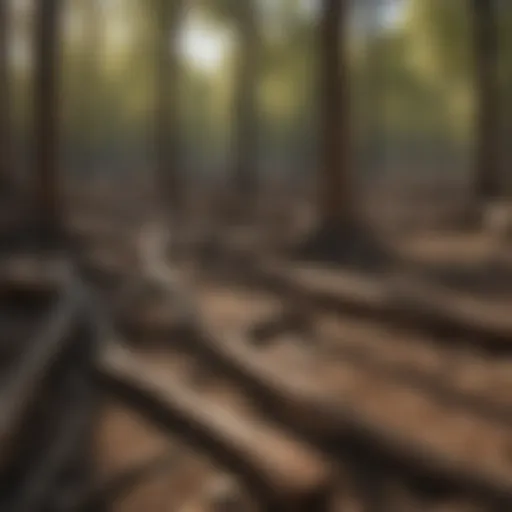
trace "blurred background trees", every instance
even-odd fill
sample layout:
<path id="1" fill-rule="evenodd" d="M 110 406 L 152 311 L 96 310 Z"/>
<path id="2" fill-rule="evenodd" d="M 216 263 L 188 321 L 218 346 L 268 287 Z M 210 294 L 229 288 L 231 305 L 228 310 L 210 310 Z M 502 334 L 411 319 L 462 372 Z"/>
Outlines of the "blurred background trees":
<path id="1" fill-rule="evenodd" d="M 61 43 L 61 32 L 62 4 L 61 0 L 41 0 L 36 7 L 37 28 L 34 39 L 35 68 L 34 73 L 34 136 L 35 204 L 36 216 L 44 228 L 54 229 L 62 218 L 60 207 L 61 199 L 59 193 L 59 184 L 61 180 L 58 152 L 60 101 L 59 70 Z"/>
<path id="2" fill-rule="evenodd" d="M 484 0 L 472 0 L 472 13 L 474 52 L 475 82 L 475 122 L 476 126 L 475 163 L 475 177 L 474 194 L 477 201 L 482 202 L 498 198 L 501 194 L 502 185 L 499 174 L 500 126 L 499 118 L 500 102 L 498 58 L 499 54 L 497 26 L 498 3 Z"/>
<path id="3" fill-rule="evenodd" d="M 180 30 L 184 5 L 181 0 L 175 0 L 170 2 L 166 0 L 154 0 L 149 7 L 147 15 L 154 18 L 155 60 L 155 106 L 154 110 L 155 126 L 156 181 L 163 203 L 167 205 L 175 217 L 181 214 L 183 207 L 183 179 L 182 172 L 179 167 L 181 147 L 180 143 L 181 135 L 179 113 L 179 106 L 181 98 L 181 92 L 178 85 L 180 68 L 179 42 Z"/>
<path id="4" fill-rule="evenodd" d="M 156 89 L 159 132 L 167 132 L 157 140 L 159 177 L 168 181 L 162 187 L 176 205 L 183 194 L 173 179 L 194 180 L 199 177 L 236 183 L 240 191 L 261 186 L 268 178 L 301 182 L 310 189 L 326 155 L 319 141 L 319 122 L 328 100 L 332 104 L 336 94 L 327 100 L 318 80 L 318 47 L 316 43 L 325 2 L 300 0 L 206 1 L 191 2 L 177 15 L 136 0 L 100 2 L 100 12 L 87 0 L 62 0 L 64 15 L 61 85 L 63 90 L 61 167 L 66 175 L 110 176 L 148 174 L 154 167 L 153 116 Z M 340 145 L 346 131 L 352 138 L 350 173 L 353 178 L 344 193 L 343 207 L 347 209 L 359 186 L 390 181 L 411 180 L 458 184 L 473 203 L 511 188 L 510 174 L 506 172 L 512 162 L 507 136 L 512 126 L 512 3 L 477 0 L 367 0 L 347 2 L 346 30 L 339 40 L 346 48 L 346 75 L 350 81 L 350 128 L 337 128 Z M 30 53 L 31 23 L 37 7 L 46 2 L 13 2 L 10 58 L 3 60 L 5 30 L 0 41 L 0 88 L 8 82 L 1 63 L 8 61 L 14 99 L 11 107 L 13 147 L 20 176 L 29 164 L 29 111 L 32 77 L 37 77 L 37 54 L 56 51 L 52 42 L 45 34 L 45 44 Z M 54 134 L 46 130 L 37 158 L 41 176 L 50 177 L 44 169 L 52 155 L 46 153 Z M 58 115 L 42 95 L 49 88 L 46 79 L 36 89 L 40 95 L 41 117 Z M 2 108 L 0 140 L 5 140 L 9 108 Z M 326 198 L 324 208 L 343 208 Z M 54 66 L 57 56 L 44 60 L 46 66 Z M 0 23 L 5 22 L 5 0 L 0 14 Z M 155 33 L 160 44 L 155 54 Z M 2 163 L 10 157 L 3 151 Z"/>
<path id="5" fill-rule="evenodd" d="M 10 162 L 10 144 L 9 138 L 10 111 L 8 62 L 8 42 L 9 34 L 8 30 L 9 24 L 9 12 L 7 0 L 2 0 L 0 3 L 0 196 L 4 196 L 8 186 L 8 182 Z"/>

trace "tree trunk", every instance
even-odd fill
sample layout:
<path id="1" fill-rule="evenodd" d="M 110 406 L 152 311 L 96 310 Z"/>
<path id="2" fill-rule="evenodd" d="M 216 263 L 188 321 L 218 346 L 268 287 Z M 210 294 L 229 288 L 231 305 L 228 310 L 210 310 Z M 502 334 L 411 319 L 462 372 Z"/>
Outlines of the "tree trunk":
<path id="1" fill-rule="evenodd" d="M 178 167 L 180 159 L 180 136 L 178 127 L 179 115 L 178 80 L 179 71 L 178 38 L 183 9 L 183 0 L 156 0 L 154 12 L 156 29 L 155 34 L 156 70 L 155 140 L 157 164 L 157 185 L 160 189 L 163 203 L 168 206 L 173 217 L 179 216 L 182 212 L 184 204 L 182 175 Z"/>
<path id="2" fill-rule="evenodd" d="M 375 236 L 370 227 L 360 220 L 355 206 L 354 185 L 351 178 L 352 156 L 352 140 L 348 93 L 349 79 L 346 53 L 348 5 L 347 0 L 324 0 L 324 6 L 320 29 L 320 85 L 321 101 L 320 105 L 321 127 L 321 153 L 318 200 L 319 222 L 318 228 L 299 250 L 299 257 L 304 259 L 356 266 L 370 270 L 380 270 L 387 267 L 392 261 L 392 256 L 387 247 Z"/>
<path id="3" fill-rule="evenodd" d="M 47 230 L 58 232 L 62 220 L 59 187 L 58 159 L 59 151 L 58 145 L 59 141 L 59 113 L 58 70 L 60 59 L 60 26 L 61 0 L 37 0 L 37 24 L 35 42 L 36 68 L 34 84 L 35 112 L 35 124 L 34 128 L 35 144 L 35 166 L 36 176 L 35 205 L 39 223 L 44 225 Z"/>
<path id="4" fill-rule="evenodd" d="M 348 82 L 346 56 L 344 49 L 346 39 L 347 15 L 348 8 L 346 0 L 324 0 L 323 16 L 320 32 L 320 39 L 321 119 L 321 154 L 319 184 L 319 207 L 322 223 L 326 225 L 343 225 L 353 223 L 353 191 L 350 176 L 350 115 L 348 105 Z"/>
<path id="5" fill-rule="evenodd" d="M 8 58 L 8 28 L 9 24 L 8 17 L 8 0 L 0 0 L 0 196 L 5 197 L 10 180 L 11 152 L 10 127 L 10 114 Z"/>
<path id="6" fill-rule="evenodd" d="M 501 184 L 499 174 L 499 143 L 500 139 L 499 118 L 498 47 L 495 5 L 494 0 L 471 0 L 474 32 L 474 52 L 476 103 L 476 130 L 475 153 L 474 197 L 478 210 L 488 201 L 497 198 L 500 194 Z"/>
<path id="7" fill-rule="evenodd" d="M 103 37 L 103 30 L 101 12 L 101 0 L 85 0 L 83 7 L 83 13 L 85 24 L 85 34 L 82 42 L 83 54 L 83 78 L 81 95 L 82 99 L 82 105 L 81 122 L 83 123 L 85 140 L 83 142 L 85 148 L 83 165 L 85 171 L 90 177 L 94 176 L 95 158 L 94 150 L 95 142 L 95 129 L 97 125 L 95 102 L 95 96 L 98 92 L 99 72 L 99 61 Z"/>
<path id="8" fill-rule="evenodd" d="M 366 135 L 368 143 L 364 145 L 366 154 L 364 159 L 365 165 L 365 180 L 376 180 L 385 168 L 384 127 L 384 121 L 385 107 L 383 103 L 385 98 L 385 71 L 383 67 L 385 62 L 381 42 L 382 38 L 380 29 L 382 2 L 379 0 L 367 1 L 364 10 L 366 28 L 368 32 L 366 36 L 366 68 L 367 88 L 365 98 Z"/>
<path id="9" fill-rule="evenodd" d="M 239 51 L 239 59 L 237 72 L 235 97 L 234 168 L 233 173 L 234 191 L 245 213 L 256 196 L 257 179 L 258 139 L 257 93 L 258 75 L 258 64 L 260 56 L 260 40 L 258 16 L 254 0 L 244 0 L 237 3 L 237 15 Z"/>

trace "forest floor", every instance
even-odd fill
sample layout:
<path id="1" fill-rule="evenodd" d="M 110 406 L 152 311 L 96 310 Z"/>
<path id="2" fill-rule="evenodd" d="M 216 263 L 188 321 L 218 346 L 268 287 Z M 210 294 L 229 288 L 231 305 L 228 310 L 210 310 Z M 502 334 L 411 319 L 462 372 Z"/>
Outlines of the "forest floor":
<path id="1" fill-rule="evenodd" d="M 432 418 L 428 416 L 428 400 L 403 385 L 394 399 L 395 389 L 382 374 L 382 368 L 407 369 L 403 374 L 418 373 L 428 379 L 433 375 L 456 392 L 470 393 L 498 406 L 512 406 L 511 355 L 481 364 L 480 355 L 471 351 L 458 354 L 454 348 L 441 349 L 422 335 L 415 337 L 381 326 L 378 321 L 354 319 L 349 316 L 324 314 L 318 320 L 318 339 L 335 340 L 333 349 L 345 354 L 359 354 L 354 360 L 372 362 L 381 370 L 373 372 L 359 363 L 327 364 L 321 357 L 322 349 L 294 332 L 279 333 L 274 341 L 260 352 L 251 352 L 253 359 L 270 368 L 275 366 L 284 376 L 297 373 L 309 376 L 316 386 L 329 391 L 342 390 L 353 399 L 352 404 L 399 431 L 420 431 L 422 421 L 435 433 L 433 444 L 449 451 L 458 447 L 462 458 L 482 450 L 477 457 L 486 458 L 489 450 L 489 464 L 500 463 L 493 460 L 499 439 L 512 442 L 506 432 L 480 420 L 469 423 L 448 408 L 431 407 Z M 211 485 L 220 489 L 232 486 L 223 494 L 229 496 L 239 483 L 202 453 L 186 446 L 183 440 L 166 435 L 120 404 L 109 400 L 103 404 L 97 423 L 96 440 L 98 478 L 105 481 L 130 468 L 149 462 L 154 469 L 145 481 L 117 500 L 114 512 L 216 511 L 213 491 L 203 501 L 190 499 L 203 493 Z M 426 291 L 435 288 L 435 297 L 470 316 L 498 318 L 508 325 L 512 303 L 512 252 L 505 242 L 499 242 L 489 235 L 434 231 L 394 237 L 391 244 L 402 263 L 395 269 L 404 279 L 422 283 Z M 193 274 L 190 284 L 195 286 L 204 312 L 218 333 L 236 333 L 281 311 L 283 305 L 263 293 L 236 290 L 219 275 L 212 283 Z M 423 512 L 438 510 L 482 510 L 463 499 L 427 505 L 396 482 L 389 482 L 389 493 L 394 494 L 395 510 L 415 510 Z M 143 350 L 139 357 L 157 370 L 180 376 L 188 372 L 186 366 L 172 350 L 166 355 Z M 347 275 L 361 285 L 355 272 L 318 266 L 294 264 L 295 270 L 318 271 L 333 290 Z M 107 254 L 117 252 L 119 261 L 125 260 L 128 271 L 138 263 L 113 238 L 110 243 L 91 249 Z M 348 490 L 332 510 L 342 512 L 363 510 L 365 500 Z M 222 384 L 205 388 L 204 395 L 236 408 L 238 398 L 227 393 Z M 483 434 L 496 431 L 496 446 Z M 116 267 L 116 257 L 107 261 L 107 267 Z M 368 278 L 370 288 L 377 282 L 374 275 Z M 345 479 L 340 476 L 339 488 L 343 489 Z M 419 411 L 427 415 L 418 423 Z M 250 510 L 250 505 L 245 505 L 236 511 Z M 373 396 L 383 396 L 380 405 Z M 465 448 L 462 442 L 466 438 L 470 441 Z M 185 282 L 191 274 L 183 272 Z M 439 378 L 450 368 L 444 380 Z M 108 241 L 110 233 L 102 238 Z"/>
<path id="2" fill-rule="evenodd" d="M 475 315 L 479 315 L 483 308 L 508 318 L 512 304 L 512 274 L 512 261 L 505 246 L 498 247 L 490 237 L 483 235 L 429 233 L 400 239 L 394 246 L 405 262 L 404 272 L 415 276 L 445 292 L 448 300 L 471 297 Z M 105 475 L 111 475 L 135 462 L 150 457 L 156 457 L 164 451 L 181 453 L 180 469 L 164 470 L 136 489 L 116 506 L 116 512 L 135 512 L 149 510 L 181 510 L 178 503 L 203 488 L 208 480 L 217 478 L 222 473 L 208 461 L 187 448 L 178 440 L 171 441 L 137 419 L 136 415 L 111 403 L 105 409 L 99 424 L 99 463 Z M 258 294 L 251 294 L 248 299 L 226 287 L 211 286 L 203 282 L 200 296 L 205 310 L 209 311 L 210 319 L 220 332 L 236 331 L 242 324 L 246 325 L 259 317 L 263 318 L 277 307 L 272 301 L 258 300 Z M 350 336 L 355 334 L 368 340 L 370 350 L 377 350 L 377 345 L 372 349 L 371 337 L 376 336 L 393 348 L 393 357 L 398 360 L 418 357 L 425 358 L 424 364 L 443 367 L 453 355 L 449 353 L 445 362 L 443 352 L 415 354 L 408 354 L 407 342 L 401 344 L 391 332 L 384 337 L 370 325 L 364 326 L 339 323 L 333 327 L 331 319 L 326 319 L 326 332 L 333 329 L 339 334 L 345 332 Z M 296 364 L 303 365 L 308 358 L 287 334 L 267 352 L 269 364 L 280 362 L 281 367 L 293 369 Z M 457 367 L 453 377 L 456 386 L 477 386 L 475 379 L 482 379 L 481 385 L 487 389 L 490 385 L 490 376 L 476 377 L 482 373 L 477 363 L 469 362 L 466 366 Z M 362 505 L 357 498 L 339 500 L 341 505 L 332 510 L 361 510 Z M 441 510 L 480 510 L 469 503 L 455 501 L 452 506 L 447 502 Z M 402 489 L 395 490 L 400 496 L 395 503 L 414 503 L 414 499 Z M 457 425 L 446 431 L 446 447 L 457 435 Z M 423 504 L 416 503 L 411 510 L 434 510 Z M 474 363 L 475 373 L 472 377 L 464 373 Z M 215 510 L 209 502 L 196 510 Z M 337 270 L 329 270 L 327 274 L 334 275 Z M 177 370 L 180 363 L 170 365 Z M 396 403 L 396 410 L 400 411 L 400 403 Z M 422 366 L 418 359 L 413 365 Z M 395 417 L 404 417 L 398 411 Z M 365 400 L 363 390 L 360 400 Z"/>

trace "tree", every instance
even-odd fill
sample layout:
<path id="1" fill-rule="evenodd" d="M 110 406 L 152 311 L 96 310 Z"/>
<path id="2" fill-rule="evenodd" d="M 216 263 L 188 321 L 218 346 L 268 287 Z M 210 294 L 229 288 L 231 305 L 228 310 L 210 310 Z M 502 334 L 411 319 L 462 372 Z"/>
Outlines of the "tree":
<path id="1" fill-rule="evenodd" d="M 353 223 L 354 219 L 353 191 L 349 169 L 350 163 L 350 138 L 347 65 L 345 49 L 348 5 L 345 0 L 324 0 L 323 18 L 320 25 L 320 66 L 321 96 L 320 100 L 321 132 L 321 157 L 319 183 L 319 202 L 321 221 L 326 226 L 339 226 Z"/>
<path id="2" fill-rule="evenodd" d="M 266 12 L 268 32 L 263 51 L 260 81 L 261 85 L 260 108 L 262 114 L 260 119 L 261 145 L 263 155 L 275 171 L 277 163 L 281 179 L 288 181 L 287 189 L 291 191 L 300 182 L 313 166 L 312 161 L 317 135 L 314 125 L 316 106 L 316 84 L 314 69 L 316 54 L 314 45 L 315 37 L 313 14 L 304 6 L 294 0 L 286 0 L 270 4 Z M 272 23 L 276 23 L 276 29 L 272 31 Z"/>
<path id="3" fill-rule="evenodd" d="M 35 78 L 34 82 L 35 114 L 34 124 L 35 148 L 36 192 L 35 190 L 36 214 L 45 228 L 53 232 L 58 230 L 61 219 L 61 208 L 58 189 L 59 185 L 58 160 L 58 125 L 59 113 L 58 74 L 59 61 L 61 0 L 39 0 L 37 4 L 35 48 L 36 62 Z"/>
<path id="4" fill-rule="evenodd" d="M 512 5 L 508 1 L 483 0 L 452 0 L 448 2 L 441 0 L 409 0 L 408 18 L 404 28 L 407 33 L 410 50 L 409 54 L 422 83 L 428 85 L 429 90 L 436 89 L 439 100 L 437 110 L 444 123 L 463 145 L 465 152 L 467 147 L 474 148 L 471 175 L 471 196 L 463 223 L 473 225 L 478 221 L 482 204 L 501 193 L 503 185 L 503 176 L 498 176 L 498 154 L 500 147 L 504 156 L 507 147 L 500 126 L 502 117 L 504 122 L 511 103 L 510 84 L 511 71 L 510 60 L 511 51 Z"/>
<path id="5" fill-rule="evenodd" d="M 226 205 L 226 212 L 230 218 L 249 215 L 259 186 L 258 165 L 260 142 L 260 119 L 258 113 L 258 91 L 259 87 L 262 55 L 262 43 L 260 27 L 261 17 L 261 4 L 253 0 L 219 0 L 215 2 L 203 1 L 202 5 L 205 16 L 222 28 L 234 28 L 237 46 L 236 59 L 234 59 L 234 99 L 232 107 L 233 114 L 232 145 L 232 169 L 229 186 L 234 196 Z"/>
<path id="6" fill-rule="evenodd" d="M 374 176 L 381 164 L 384 157 L 383 144 L 383 126 L 385 91 L 385 76 L 384 71 L 386 43 L 386 37 L 381 33 L 380 23 L 382 4 L 377 0 L 366 0 L 360 8 L 365 26 L 365 43 L 364 54 L 366 78 L 366 86 L 364 90 L 365 97 L 363 114 L 365 118 L 367 134 L 369 141 L 367 148 L 368 153 L 365 162 L 367 164 L 366 173 Z"/>
<path id="7" fill-rule="evenodd" d="M 257 95 L 259 72 L 259 62 L 261 51 L 258 14 L 254 0 L 245 0 L 236 4 L 236 22 L 238 38 L 239 50 L 235 89 L 235 97 L 234 158 L 233 182 L 236 194 L 243 204 L 256 194 L 258 166 L 258 146 L 259 139 L 258 132 Z"/>
<path id="8" fill-rule="evenodd" d="M 10 158 L 11 154 L 9 124 L 10 126 L 9 93 L 8 52 L 8 25 L 9 27 L 8 12 L 9 4 L 8 0 L 0 0 L 0 193 L 4 194 L 8 185 L 11 163 Z"/>
<path id="9" fill-rule="evenodd" d="M 350 133 L 348 103 L 348 69 L 345 50 L 348 6 L 346 0 L 323 0 L 323 6 L 319 28 L 319 112 L 320 122 L 319 165 L 317 199 L 318 225 L 317 229 L 301 249 L 302 256 L 314 259 L 340 259 L 344 250 L 340 243 L 344 244 L 348 235 L 351 237 L 355 224 L 354 197 L 349 169 L 350 161 Z"/>
<path id="10" fill-rule="evenodd" d="M 84 130 L 86 151 L 84 156 L 85 170 L 89 173 L 93 172 L 94 162 L 94 149 L 96 121 L 95 101 L 94 100 L 99 88 L 99 74 L 100 76 L 99 62 L 103 37 L 103 33 L 101 10 L 101 5 L 99 0 L 87 0 L 82 4 L 83 10 L 82 15 L 84 19 L 84 35 L 82 41 L 82 69 L 81 75 L 83 79 L 81 86 L 82 90 L 81 98 L 82 102 L 81 122 L 84 124 Z"/>
<path id="11" fill-rule="evenodd" d="M 351 117 L 349 109 L 349 71 L 347 46 L 348 36 L 348 0 L 324 0 L 319 34 L 320 88 L 320 169 L 318 177 L 318 204 L 319 224 L 316 230 L 299 251 L 299 255 L 308 259 L 333 262 L 339 264 L 360 265 L 368 267 L 379 267 L 389 262 L 388 253 L 376 239 L 370 229 L 361 219 L 356 209 L 355 192 L 353 177 L 352 142 Z"/>
<path id="12" fill-rule="evenodd" d="M 178 76 L 179 71 L 178 38 L 183 9 L 183 0 L 156 0 L 153 4 L 155 20 L 155 38 L 156 70 L 155 83 L 156 87 L 155 120 L 155 145 L 157 161 L 157 182 L 163 194 L 162 200 L 168 204 L 174 217 L 181 214 L 183 206 L 183 183 L 178 169 L 180 148 L 178 123 L 179 119 Z"/>
<path id="13" fill-rule="evenodd" d="M 500 127 L 499 118 L 498 41 L 497 24 L 495 8 L 497 4 L 492 0 L 471 0 L 471 5 L 474 35 L 474 54 L 476 101 L 476 132 L 475 155 L 474 198 L 479 208 L 485 202 L 496 198 L 500 193 L 499 166 Z"/>

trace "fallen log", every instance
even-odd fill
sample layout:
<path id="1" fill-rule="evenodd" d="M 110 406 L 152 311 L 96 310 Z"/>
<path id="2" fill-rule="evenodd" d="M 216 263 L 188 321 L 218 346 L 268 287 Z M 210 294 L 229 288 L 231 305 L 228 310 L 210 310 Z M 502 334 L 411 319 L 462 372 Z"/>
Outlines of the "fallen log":
<path id="1" fill-rule="evenodd" d="M 440 402 L 448 406 L 465 409 L 469 413 L 512 427 L 512 410 L 507 405 L 493 401 L 495 393 L 484 394 L 463 390 L 441 378 L 437 367 L 427 369 L 410 362 L 388 360 L 378 351 L 368 349 L 366 334 L 346 337 L 330 333 L 315 336 L 313 318 L 308 319 L 307 314 L 297 317 L 285 310 L 267 317 L 266 319 L 256 323 L 249 331 L 248 336 L 255 346 L 264 346 L 272 343 L 274 336 L 278 341 L 280 335 L 296 331 L 301 335 L 311 336 L 316 350 L 323 358 L 350 362 L 362 369 L 399 383 L 406 387 L 426 392 L 433 396 Z M 428 339 L 411 341 L 411 345 L 419 343 L 430 343 Z M 377 331 L 374 335 L 377 342 L 374 347 L 382 342 Z M 386 345 L 387 349 L 392 354 L 395 347 Z M 446 367 L 450 371 L 450 362 Z M 347 320 L 343 317 L 342 322 Z M 482 365 L 487 363 L 482 361 Z"/>
<path id="2" fill-rule="evenodd" d="M 429 446 L 418 439 L 386 428 L 366 417 L 356 408 L 346 406 L 312 383 L 282 375 L 282 370 L 258 359 L 254 351 L 246 350 L 249 343 L 241 339 L 227 340 L 225 335 L 217 335 L 200 322 L 196 312 L 194 320 L 195 334 L 187 342 L 189 348 L 195 350 L 199 355 L 249 392 L 265 413 L 272 414 L 286 425 L 300 431 L 310 440 L 332 451 L 334 446 L 345 458 L 348 447 L 358 446 L 358 457 L 381 461 L 384 466 L 399 471 L 401 475 L 421 483 L 436 481 L 443 487 L 482 497 L 489 502 L 510 505 L 512 501 L 512 479 L 509 471 L 495 471 L 480 467 L 468 467 L 467 463 Z M 353 308 L 354 312 L 372 317 L 379 316 L 385 320 L 403 325 L 405 319 L 411 327 L 431 328 L 433 322 L 435 329 L 446 328 L 448 333 L 472 332 L 470 327 L 450 317 L 432 317 L 431 308 L 418 307 L 417 302 L 407 309 L 407 297 L 402 293 L 390 294 L 390 287 L 383 286 L 383 282 L 368 281 L 363 283 L 349 275 L 349 286 L 342 295 L 342 307 Z M 339 295 L 317 294 L 306 286 L 300 286 L 287 275 L 279 275 L 273 271 L 251 277 L 268 282 L 265 285 L 284 291 L 294 297 L 312 297 L 319 302 L 325 301 L 335 308 L 340 306 Z M 494 348 L 493 342 L 502 345 L 504 339 L 485 329 L 486 339 L 481 341 Z M 331 291 L 338 290 L 339 282 L 326 282 Z M 160 274 L 164 274 L 163 260 L 159 262 Z M 308 283 L 314 287 L 316 280 L 310 279 Z"/>
<path id="3" fill-rule="evenodd" d="M 397 280 L 389 277 L 373 277 L 316 269 L 292 268 L 275 265 L 261 264 L 252 281 L 262 286 L 292 297 L 301 296 L 307 298 L 311 306 L 347 313 L 363 318 L 377 319 L 385 324 L 433 333 L 439 343 L 461 344 L 476 347 L 484 352 L 497 354 L 512 352 L 512 323 L 508 316 L 498 314 L 477 301 L 419 281 Z"/>
<path id="4" fill-rule="evenodd" d="M 289 372 L 284 376 L 281 368 L 256 357 L 255 352 L 248 349 L 248 341 L 217 336 L 204 328 L 192 340 L 190 348 L 197 351 L 214 366 L 231 378 L 252 395 L 262 411 L 280 419 L 283 424 L 300 432 L 311 442 L 332 452 L 333 447 L 360 446 L 359 454 L 363 453 L 370 458 L 419 482 L 435 479 L 444 486 L 493 501 L 512 503 L 512 472 L 492 471 L 476 465 L 468 467 L 467 463 L 422 442 L 416 437 L 389 429 L 380 423 L 368 418 L 358 409 L 344 404 L 343 397 L 337 398 L 327 389 L 323 388 L 314 381 Z"/>
<path id="5" fill-rule="evenodd" d="M 302 443 L 283 433 L 276 427 L 249 419 L 213 405 L 184 388 L 175 385 L 171 387 L 159 383 L 152 375 L 150 370 L 145 370 L 129 352 L 116 348 L 108 352 L 99 374 L 102 384 L 109 390 L 164 428 L 177 432 L 205 449 L 219 461 L 242 478 L 258 500 L 264 504 L 267 510 L 284 511 L 326 511 L 331 492 L 332 476 L 329 464 L 322 457 Z"/>

